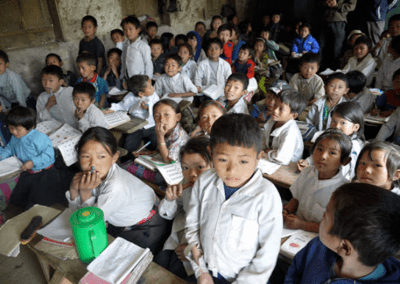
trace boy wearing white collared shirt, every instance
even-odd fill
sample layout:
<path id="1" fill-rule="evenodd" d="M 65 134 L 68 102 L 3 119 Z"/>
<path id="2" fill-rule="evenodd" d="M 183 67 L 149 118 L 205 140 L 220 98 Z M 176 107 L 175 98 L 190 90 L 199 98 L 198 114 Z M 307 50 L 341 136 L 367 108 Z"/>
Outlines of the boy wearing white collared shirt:
<path id="1" fill-rule="evenodd" d="M 238 72 L 230 75 L 225 85 L 224 91 L 224 95 L 217 100 L 225 107 L 227 113 L 238 113 L 249 114 L 247 104 L 244 99 L 244 97 L 247 93 L 247 89 L 249 84 L 249 80 L 247 76 L 243 73 Z"/>
<path id="2" fill-rule="evenodd" d="M 387 91 L 393 87 L 393 83 L 392 79 L 394 72 L 400 68 L 400 36 L 396 36 L 391 42 L 388 51 L 388 53 L 379 69 L 376 77 L 375 88 L 379 88 L 383 91 Z"/>

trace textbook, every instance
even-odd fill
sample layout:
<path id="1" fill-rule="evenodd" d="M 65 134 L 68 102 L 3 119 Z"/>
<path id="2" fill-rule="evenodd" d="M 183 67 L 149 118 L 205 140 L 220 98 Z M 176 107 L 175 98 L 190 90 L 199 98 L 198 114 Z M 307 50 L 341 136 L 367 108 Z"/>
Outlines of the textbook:
<path id="1" fill-rule="evenodd" d="M 367 122 L 375 123 L 379 124 L 383 124 L 389 120 L 390 116 L 386 117 L 382 117 L 378 115 L 376 116 L 372 116 L 372 115 L 368 113 L 369 114 L 364 115 L 364 120 Z"/>
<path id="2" fill-rule="evenodd" d="M 49 137 L 51 141 L 54 148 L 58 148 L 60 151 L 66 165 L 69 166 L 73 164 L 78 161 L 77 158 L 77 153 L 75 149 L 76 144 L 78 143 L 82 135 L 80 131 L 74 128 L 67 124 L 64 124 L 63 126 L 51 134 Z"/>
<path id="3" fill-rule="evenodd" d="M 309 232 L 302 230 L 298 230 L 298 231 L 291 235 L 281 246 L 280 250 L 280 254 L 281 254 L 291 259 L 293 259 L 296 254 L 302 249 L 314 238 L 318 236 L 318 234 L 317 233 Z"/>
<path id="4" fill-rule="evenodd" d="M 216 100 L 220 97 L 224 95 L 224 86 L 217 85 L 213 84 L 205 88 L 202 92 L 204 94 L 210 97 L 215 100 Z"/>
<path id="5" fill-rule="evenodd" d="M 130 121 L 131 119 L 127 114 L 126 112 L 122 111 L 118 111 L 116 112 L 110 113 L 105 115 L 106 121 L 109 129 L 116 127 Z"/>
<path id="6" fill-rule="evenodd" d="M 264 174 L 271 175 L 282 166 L 276 163 L 271 162 L 263 158 L 262 158 L 259 160 L 258 167 L 261 171 Z"/>
<path id="7" fill-rule="evenodd" d="M 0 161 L 0 177 L 6 176 L 13 173 L 17 174 L 17 173 L 21 171 L 21 168 L 23 164 L 16 156 L 13 156 Z"/>

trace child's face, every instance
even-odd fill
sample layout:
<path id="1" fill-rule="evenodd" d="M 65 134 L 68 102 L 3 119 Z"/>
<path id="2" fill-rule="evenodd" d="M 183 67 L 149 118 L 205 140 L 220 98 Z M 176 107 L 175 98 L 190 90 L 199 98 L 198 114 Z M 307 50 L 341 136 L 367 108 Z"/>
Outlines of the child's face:
<path id="1" fill-rule="evenodd" d="M 125 38 L 124 36 L 117 32 L 116 32 L 112 35 L 111 36 L 112 40 L 115 45 L 118 42 L 124 42 Z"/>
<path id="2" fill-rule="evenodd" d="M 154 86 L 153 88 L 151 79 L 148 79 L 145 90 L 143 91 L 145 92 L 139 92 L 139 97 L 147 97 L 153 95 L 154 91 Z"/>
<path id="3" fill-rule="evenodd" d="M 235 103 L 244 95 L 248 92 L 247 91 L 243 89 L 243 85 L 242 82 L 234 80 L 228 80 L 226 83 L 224 91 L 225 97 L 226 97 L 228 101 Z"/>
<path id="4" fill-rule="evenodd" d="M 238 24 L 239 26 L 239 20 L 237 16 L 234 16 L 231 22 L 232 24 L 237 26 Z"/>
<path id="5" fill-rule="evenodd" d="M 400 20 L 396 20 L 398 21 L 393 21 L 390 25 L 389 29 L 390 33 L 393 37 L 400 35 Z"/>
<path id="6" fill-rule="evenodd" d="M 362 43 L 358 44 L 359 45 L 354 46 L 353 52 L 357 59 L 362 59 L 366 57 L 368 55 L 369 51 L 369 50 L 366 44 Z"/>
<path id="7" fill-rule="evenodd" d="M 273 109 L 272 118 L 274 121 L 279 122 L 282 124 L 283 124 L 292 119 L 294 119 L 298 116 L 297 115 L 296 113 L 292 113 L 289 105 L 285 103 L 283 103 L 279 98 L 275 100 L 275 104 Z"/>
<path id="8" fill-rule="evenodd" d="M 224 44 L 228 42 L 226 41 L 229 41 L 231 36 L 231 32 L 228 30 L 223 30 L 225 31 L 220 31 L 218 34 L 219 37 L 223 43 Z"/>
<path id="9" fill-rule="evenodd" d="M 380 40 L 384 40 L 382 39 L 386 38 L 390 37 L 390 33 L 388 32 L 383 33 L 380 37 Z"/>
<path id="10" fill-rule="evenodd" d="M 84 112 L 88 109 L 91 104 L 95 102 L 95 99 L 91 99 L 88 93 L 77 93 L 73 95 L 73 98 L 74 104 L 78 110 L 83 113 Z"/>
<path id="11" fill-rule="evenodd" d="M 150 38 L 154 38 L 156 36 L 157 32 L 157 27 L 153 27 L 155 26 L 148 28 L 146 31 L 148 35 Z"/>
<path id="12" fill-rule="evenodd" d="M 190 53 L 187 47 L 185 46 L 181 46 L 179 49 L 178 54 L 182 59 L 183 63 L 186 64 L 187 62 L 191 57 Z"/>
<path id="13" fill-rule="evenodd" d="M 268 115 L 272 115 L 272 111 L 273 112 L 276 99 L 276 94 L 269 90 L 268 89 L 267 95 L 265 100 L 265 104 L 267 108 L 267 113 Z"/>
<path id="14" fill-rule="evenodd" d="M 397 76 L 393 81 L 393 89 L 394 93 L 398 95 L 399 93 L 400 95 L 400 76 Z"/>
<path id="15" fill-rule="evenodd" d="M 263 39 L 268 40 L 269 40 L 269 32 L 266 31 L 262 31 L 260 35 Z"/>
<path id="16" fill-rule="evenodd" d="M 56 93 L 64 83 L 64 81 L 63 79 L 59 79 L 58 76 L 51 74 L 43 74 L 42 77 L 42 85 L 46 92 L 50 94 L 51 92 Z"/>
<path id="17" fill-rule="evenodd" d="M 194 38 L 188 38 L 188 43 L 192 48 L 194 51 L 196 50 L 197 46 L 197 40 L 194 36 Z"/>
<path id="18" fill-rule="evenodd" d="M 77 64 L 78 66 L 79 71 L 81 76 L 89 80 L 92 78 L 93 78 L 95 70 L 96 70 L 96 66 L 92 65 L 88 65 L 88 63 L 84 61 Z"/>
<path id="19" fill-rule="evenodd" d="M 222 54 L 223 50 L 224 49 L 221 49 L 219 45 L 215 43 L 211 43 L 208 48 L 207 52 L 207 56 L 208 56 L 210 60 L 214 61 L 218 61 L 220 55 Z"/>
<path id="20" fill-rule="evenodd" d="M 330 138 L 326 138 L 321 141 L 316 146 L 313 152 L 313 159 L 315 168 L 318 170 L 320 179 L 323 175 L 324 179 L 329 179 L 333 177 L 337 174 L 342 163 L 340 162 L 341 156 L 341 149 L 338 143 L 334 140 L 328 139 Z"/>
<path id="21" fill-rule="evenodd" d="M 5 63 L 5 62 L 1 57 L 0 59 L 0 75 L 1 75 L 6 72 L 6 70 L 9 66 L 9 62 Z"/>
<path id="22" fill-rule="evenodd" d="M 91 171 L 93 167 L 95 171 L 99 173 L 99 176 L 101 180 L 105 179 L 111 166 L 116 162 L 119 156 L 118 152 L 112 155 L 110 150 L 107 146 L 107 150 L 100 142 L 94 140 L 90 140 L 84 144 L 81 150 L 79 157 L 79 162 L 81 167 L 83 171 Z"/>
<path id="23" fill-rule="evenodd" d="M 215 31 L 219 30 L 218 29 L 222 24 L 222 20 L 218 18 L 216 20 L 215 18 L 213 22 L 212 23 L 212 29 Z"/>
<path id="24" fill-rule="evenodd" d="M 310 31 L 308 27 L 303 27 L 300 31 L 299 35 L 300 33 L 300 35 L 303 39 L 307 37 L 310 33 Z"/>
<path id="25" fill-rule="evenodd" d="M 175 39 L 172 37 L 170 40 L 169 44 L 169 48 L 171 48 L 175 46 Z"/>
<path id="26" fill-rule="evenodd" d="M 186 182 L 188 182 L 192 187 L 195 182 L 201 173 L 211 168 L 211 167 L 201 155 L 197 153 L 187 153 L 183 155 L 181 163 L 182 169 L 182 173 Z"/>
<path id="27" fill-rule="evenodd" d="M 265 26 L 267 26 L 269 24 L 270 20 L 270 16 L 269 15 L 265 15 L 263 18 L 264 27 Z"/>
<path id="28" fill-rule="evenodd" d="M 172 59 L 168 59 L 165 63 L 164 69 L 166 74 L 170 77 L 174 77 L 177 73 L 181 71 L 182 67 L 183 66 L 179 66 L 178 62 Z"/>
<path id="29" fill-rule="evenodd" d="M 161 44 L 152 44 L 151 47 L 151 54 L 153 58 L 158 58 L 163 52 L 163 48 Z"/>
<path id="30" fill-rule="evenodd" d="M 59 66 L 57 67 L 62 67 L 63 63 L 64 62 L 60 62 L 57 58 L 58 57 L 52 56 L 51 56 L 47 58 L 46 63 L 47 66 L 52 65 Z"/>
<path id="31" fill-rule="evenodd" d="M 196 24 L 195 31 L 201 36 L 203 36 L 205 33 L 205 26 L 202 24 L 198 24 L 197 26 Z"/>
<path id="32" fill-rule="evenodd" d="M 220 177 L 226 186 L 235 188 L 239 188 L 245 185 L 251 178 L 256 168 L 262 153 L 258 155 L 254 147 L 249 148 L 241 146 L 231 146 L 226 142 L 222 143 L 216 144 L 212 150 L 212 156 L 213 164 L 219 177 Z"/>
<path id="33" fill-rule="evenodd" d="M 239 62 L 243 63 L 248 61 L 251 57 L 249 50 L 245 49 L 240 49 L 238 57 L 239 61 Z"/>
<path id="34" fill-rule="evenodd" d="M 223 115 L 223 114 L 219 108 L 215 106 L 211 105 L 208 106 L 202 109 L 202 112 L 200 117 L 199 118 L 199 125 L 205 132 L 209 134 L 211 133 L 211 129 L 214 123 L 217 119 Z"/>
<path id="35" fill-rule="evenodd" d="M 21 138 L 28 134 L 31 130 L 32 129 L 27 129 L 21 125 L 15 126 L 9 125 L 9 130 L 12 135 L 19 139 L 20 138 Z"/>
<path id="36" fill-rule="evenodd" d="M 336 113 L 335 112 L 332 116 L 330 127 L 330 128 L 334 128 L 339 130 L 345 134 L 345 135 L 350 136 L 357 132 L 359 130 L 360 126 L 359 124 L 356 124 L 349 121 L 341 117 Z"/>
<path id="37" fill-rule="evenodd" d="M 273 15 L 272 18 L 272 22 L 275 24 L 279 22 L 280 20 L 280 15 Z"/>
<path id="38" fill-rule="evenodd" d="M 388 53 L 392 55 L 394 59 L 396 59 L 400 57 L 400 53 L 399 55 L 393 48 L 391 44 L 390 44 L 388 48 Z"/>
<path id="39" fill-rule="evenodd" d="M 314 63 L 303 63 L 300 67 L 300 74 L 301 74 L 303 78 L 308 79 L 312 79 L 310 78 L 314 77 L 317 72 L 319 68 L 319 66 L 317 62 L 312 62 Z"/>
<path id="40" fill-rule="evenodd" d="M 136 26 L 131 23 L 125 23 L 123 27 L 123 30 L 125 35 L 131 43 L 135 41 L 138 37 L 140 33 L 141 29 L 142 28 L 136 28 Z"/>
<path id="41" fill-rule="evenodd" d="M 166 104 L 159 104 L 154 111 L 154 114 L 153 114 L 156 125 L 162 124 L 161 125 L 161 126 L 166 128 L 168 136 L 173 130 L 181 119 L 181 114 L 177 114 L 172 107 Z"/>
<path id="42" fill-rule="evenodd" d="M 114 66 L 119 67 L 121 64 L 121 58 L 118 53 L 115 52 L 111 54 L 110 55 L 108 58 L 108 63 L 110 66 Z"/>
<path id="43" fill-rule="evenodd" d="M 330 100 L 338 101 L 341 97 L 349 91 L 349 88 L 347 87 L 345 82 L 339 79 L 333 79 L 325 86 L 325 90 L 326 94 Z"/>
<path id="44" fill-rule="evenodd" d="M 265 46 L 263 42 L 259 41 L 258 40 L 255 44 L 254 48 L 257 53 L 261 53 L 265 50 Z"/>
<path id="45" fill-rule="evenodd" d="M 385 155 L 387 151 L 381 150 L 372 150 L 372 154 L 368 151 L 364 153 L 359 162 L 357 169 L 357 180 L 362 183 L 372 184 L 373 185 L 390 190 L 392 189 L 392 181 L 389 176 L 387 169 Z"/>
<path id="46" fill-rule="evenodd" d="M 335 252 L 337 252 L 337 249 L 340 245 L 340 240 L 337 236 L 333 236 L 329 234 L 329 233 L 333 227 L 334 223 L 334 212 L 335 202 L 333 198 L 330 198 L 330 199 L 325 212 L 323 215 L 322 221 L 320 222 L 319 231 L 319 236 L 321 241 L 324 245 L 330 249 Z"/>
<path id="47" fill-rule="evenodd" d="M 88 38 L 93 38 L 97 30 L 97 27 L 95 27 L 92 21 L 88 20 L 89 21 L 84 21 L 82 25 L 82 30 L 85 35 Z"/>

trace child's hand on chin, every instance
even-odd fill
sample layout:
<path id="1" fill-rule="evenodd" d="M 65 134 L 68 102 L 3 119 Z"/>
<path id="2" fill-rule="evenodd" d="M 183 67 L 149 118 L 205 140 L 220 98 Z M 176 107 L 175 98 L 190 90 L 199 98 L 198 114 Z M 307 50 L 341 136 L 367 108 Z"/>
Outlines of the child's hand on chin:
<path id="1" fill-rule="evenodd" d="M 167 125 L 160 123 L 156 125 L 156 130 L 157 134 L 158 134 L 163 137 L 165 136 L 168 131 L 167 126 Z"/>
<path id="2" fill-rule="evenodd" d="M 84 172 L 80 172 L 75 175 L 72 181 L 70 186 L 70 190 L 83 192 L 90 191 L 100 185 L 101 181 L 100 177 L 98 172 L 94 172 L 86 171 Z"/>

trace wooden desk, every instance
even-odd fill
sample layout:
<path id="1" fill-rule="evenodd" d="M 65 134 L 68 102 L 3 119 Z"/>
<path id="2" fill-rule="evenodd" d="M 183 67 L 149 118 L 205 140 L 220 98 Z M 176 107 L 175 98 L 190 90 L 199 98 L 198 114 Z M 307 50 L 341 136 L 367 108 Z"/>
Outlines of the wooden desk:
<path id="1" fill-rule="evenodd" d="M 286 166 L 282 166 L 275 172 L 271 175 L 263 174 L 263 176 L 269 180 L 277 186 L 289 189 L 291 185 L 292 185 L 294 181 L 299 175 L 296 164 L 295 162 L 291 162 L 290 164 Z"/>
<path id="2" fill-rule="evenodd" d="M 125 134 L 129 134 L 134 132 L 148 124 L 148 121 L 140 118 L 134 117 L 131 116 L 131 120 L 123 124 L 116 127 L 112 128 L 112 131 L 115 131 L 120 132 Z"/>

